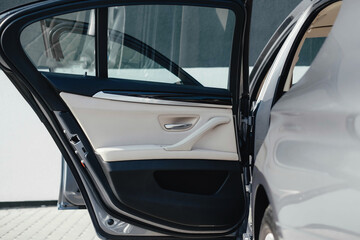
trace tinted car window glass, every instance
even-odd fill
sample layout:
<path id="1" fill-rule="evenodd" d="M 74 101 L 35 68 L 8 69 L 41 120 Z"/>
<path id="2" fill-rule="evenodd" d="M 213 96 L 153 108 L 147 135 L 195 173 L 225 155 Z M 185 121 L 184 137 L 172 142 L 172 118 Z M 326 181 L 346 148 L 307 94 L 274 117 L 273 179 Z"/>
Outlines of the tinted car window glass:
<path id="1" fill-rule="evenodd" d="M 34 23 L 25 28 L 21 35 L 21 43 L 26 53 L 32 62 L 39 70 L 44 71 L 84 75 L 95 75 L 95 17 L 94 10 L 90 11 L 83 11 L 67 14 L 45 19 Z"/>
<path id="2" fill-rule="evenodd" d="M 108 67 L 109 65 L 108 73 L 109 77 L 127 79 L 131 79 L 147 81 L 153 81 L 167 83 L 173 83 L 180 84 L 182 83 L 181 79 L 171 72 L 150 58 L 141 53 L 141 50 L 137 51 L 131 48 L 127 47 L 120 43 L 111 41 L 109 41 L 112 50 L 108 52 L 109 56 Z"/>
<path id="3" fill-rule="evenodd" d="M 297 83 L 304 75 L 307 71 L 311 65 L 313 61 L 317 55 L 323 44 L 326 39 L 326 37 L 320 37 L 316 38 L 306 38 L 299 54 L 299 58 L 294 68 L 293 73 L 293 79 L 292 83 L 293 85 Z"/>
<path id="4" fill-rule="evenodd" d="M 189 6 L 161 5 L 147 5 L 143 6 L 125 6 L 109 8 L 108 29 L 109 40 L 108 45 L 108 77 L 163 82 L 171 84 L 193 84 L 186 80 L 182 75 L 188 75 L 205 87 L 228 88 L 229 70 L 233 37 L 235 24 L 235 16 L 232 11 L 225 9 Z"/>

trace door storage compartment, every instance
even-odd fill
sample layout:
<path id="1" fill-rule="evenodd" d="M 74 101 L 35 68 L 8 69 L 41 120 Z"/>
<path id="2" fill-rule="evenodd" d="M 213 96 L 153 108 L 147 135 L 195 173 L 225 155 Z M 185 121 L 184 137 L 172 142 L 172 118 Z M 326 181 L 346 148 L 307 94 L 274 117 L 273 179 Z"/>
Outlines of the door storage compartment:
<path id="1" fill-rule="evenodd" d="M 154 174 L 154 178 L 161 188 L 172 191 L 179 192 L 196 194 L 211 195 L 216 193 L 221 187 L 224 183 L 228 175 L 228 171 L 214 171 L 192 170 L 181 170 L 177 171 L 173 170 L 171 171 L 156 171 Z"/>
<path id="2" fill-rule="evenodd" d="M 107 178 L 115 195 L 120 202 L 133 209 L 150 216 L 173 222 L 175 224 L 190 227 L 201 227 L 205 229 L 227 229 L 243 219 L 245 206 L 244 191 L 241 175 L 242 171 L 239 162 L 233 161 L 201 160 L 176 160 L 167 159 L 163 160 L 144 160 L 109 162 L 103 162 L 103 168 L 107 174 Z"/>

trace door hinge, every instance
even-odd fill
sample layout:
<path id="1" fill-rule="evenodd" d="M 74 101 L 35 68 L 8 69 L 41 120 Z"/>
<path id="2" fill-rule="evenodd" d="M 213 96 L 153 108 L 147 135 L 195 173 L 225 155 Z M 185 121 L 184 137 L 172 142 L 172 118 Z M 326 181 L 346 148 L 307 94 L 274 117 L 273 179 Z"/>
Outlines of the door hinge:
<path id="1" fill-rule="evenodd" d="M 250 127 L 250 132 L 252 132 L 253 128 L 252 128 L 255 124 L 255 116 L 256 106 L 256 102 L 254 101 L 252 102 L 251 103 L 251 107 L 249 112 L 249 116 L 248 116 L 244 119 L 243 119 L 247 125 L 248 126 Z"/>
<path id="2" fill-rule="evenodd" d="M 246 124 L 248 126 L 253 126 L 254 122 L 254 117 L 253 116 L 249 116 L 247 117 L 242 119 L 242 122 Z"/>

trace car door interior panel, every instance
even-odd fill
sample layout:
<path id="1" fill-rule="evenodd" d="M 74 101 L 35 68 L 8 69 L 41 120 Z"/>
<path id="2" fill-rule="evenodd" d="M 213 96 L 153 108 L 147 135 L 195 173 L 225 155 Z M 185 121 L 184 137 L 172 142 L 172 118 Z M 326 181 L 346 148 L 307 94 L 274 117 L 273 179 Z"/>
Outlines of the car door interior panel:
<path id="1" fill-rule="evenodd" d="M 97 97 L 89 97 L 62 92 L 61 96 L 82 128 L 99 158 L 104 169 L 110 185 L 118 199 L 123 203 L 133 208 L 157 217 L 182 224 L 201 225 L 205 226 L 211 224 L 225 225 L 237 219 L 229 217 L 241 210 L 236 202 L 242 200 L 241 188 L 236 191 L 230 191 L 236 185 L 241 183 L 240 173 L 232 113 L 231 108 L 204 104 L 188 104 L 191 106 L 175 106 L 160 104 L 138 102 L 132 97 L 131 101 L 110 100 Z M 188 123 L 188 119 L 194 123 L 191 129 L 172 131 L 164 129 L 166 124 Z M 232 208 L 218 206 L 222 201 L 226 201 Z M 185 202 L 192 203 L 185 208 L 190 210 L 184 213 L 184 206 Z M 211 214 L 205 214 L 206 209 L 211 209 Z M 209 160 L 218 160 L 209 165 Z M 143 166 L 137 171 L 138 165 Z M 156 100 L 160 103 L 164 100 Z M 203 204 L 206 198 L 207 204 Z"/>
<path id="2" fill-rule="evenodd" d="M 236 141 L 231 109 L 177 106 L 127 102 L 95 98 L 65 93 L 59 94 L 66 103 L 83 129 L 96 152 L 101 156 L 104 161 L 112 161 L 144 159 L 199 159 L 238 160 Z M 199 119 L 194 126 L 189 130 L 175 131 L 169 131 L 164 129 L 166 124 L 175 124 L 190 115 L 195 115 Z M 167 122 L 162 127 L 160 120 L 162 116 L 168 116 L 175 122 Z M 189 122 L 183 122 L 185 125 Z M 174 116 L 181 116 L 177 118 Z"/>

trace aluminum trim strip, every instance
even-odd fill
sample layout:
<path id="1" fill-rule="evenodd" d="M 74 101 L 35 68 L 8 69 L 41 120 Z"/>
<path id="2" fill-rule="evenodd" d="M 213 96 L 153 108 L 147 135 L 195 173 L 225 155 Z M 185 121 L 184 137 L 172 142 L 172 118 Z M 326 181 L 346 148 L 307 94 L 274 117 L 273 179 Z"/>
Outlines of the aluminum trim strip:
<path id="1" fill-rule="evenodd" d="M 188 102 L 174 101 L 157 99 L 127 96 L 115 94 L 113 94 L 105 93 L 101 91 L 91 96 L 95 98 L 104 99 L 118 101 L 129 102 L 147 104 L 169 105 L 176 106 L 198 107 L 212 108 L 231 109 L 232 109 L 232 105 L 222 105 L 210 104 L 200 103 Z"/>

